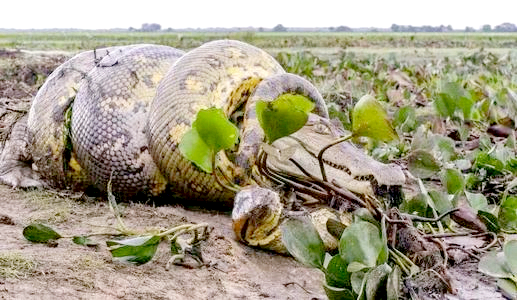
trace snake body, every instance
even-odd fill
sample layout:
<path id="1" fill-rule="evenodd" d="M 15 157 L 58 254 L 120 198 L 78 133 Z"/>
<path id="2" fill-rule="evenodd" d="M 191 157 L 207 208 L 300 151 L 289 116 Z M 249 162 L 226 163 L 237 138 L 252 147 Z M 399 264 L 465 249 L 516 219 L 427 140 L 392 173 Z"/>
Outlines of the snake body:
<path id="1" fill-rule="evenodd" d="M 283 94 L 302 94 L 316 104 L 308 123 L 295 140 L 307 143 L 296 157 L 311 172 L 319 171 L 313 157 L 302 154 L 308 149 L 319 148 L 339 136 L 333 132 L 322 133 L 317 125 L 328 124 L 328 113 L 323 98 L 312 84 L 296 75 L 286 73 L 274 58 L 261 49 L 239 41 L 223 40 L 207 43 L 186 53 L 170 47 L 154 45 L 136 45 L 108 48 L 80 53 L 55 70 L 37 94 L 28 115 L 27 121 L 16 128 L 24 138 L 18 137 L 13 145 L 28 145 L 29 150 L 6 147 L 2 156 L 16 162 L 3 161 L 0 165 L 0 181 L 13 185 L 21 181 L 33 186 L 37 176 L 29 176 L 33 164 L 47 185 L 64 188 L 93 185 L 105 192 L 109 185 L 120 196 L 128 199 L 137 195 L 154 196 L 172 193 L 185 198 L 229 204 L 236 200 L 233 214 L 234 228 L 239 238 L 250 244 L 281 252 L 285 250 L 279 238 L 279 228 L 283 207 L 275 192 L 245 188 L 237 199 L 235 192 L 221 186 L 213 174 L 205 173 L 182 155 L 178 146 L 183 136 L 191 127 L 198 112 L 202 109 L 215 107 L 221 110 L 240 127 L 240 144 L 229 153 L 222 152 L 217 155 L 217 165 L 225 177 L 234 182 L 238 178 L 244 184 L 262 183 L 268 187 L 275 186 L 253 172 L 264 136 L 255 115 L 255 105 L 258 100 L 272 101 Z M 356 189 L 357 193 L 372 193 L 371 185 L 358 179 L 363 176 L 374 177 L 381 185 L 401 185 L 405 179 L 399 167 L 381 164 L 355 150 L 329 150 L 335 164 L 341 166 L 328 171 L 334 179 Z M 307 176 L 287 161 L 268 160 L 268 165 L 299 177 Z M 23 172 L 1 166 L 12 166 L 24 161 Z M 341 156 L 341 151 L 351 151 L 349 155 Z M 300 147 L 287 142 L 287 148 Z"/>

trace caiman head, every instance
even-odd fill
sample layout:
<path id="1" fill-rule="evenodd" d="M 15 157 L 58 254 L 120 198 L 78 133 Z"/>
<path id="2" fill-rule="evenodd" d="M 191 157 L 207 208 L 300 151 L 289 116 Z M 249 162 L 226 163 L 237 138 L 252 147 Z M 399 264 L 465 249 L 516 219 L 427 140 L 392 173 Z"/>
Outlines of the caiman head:
<path id="1" fill-rule="evenodd" d="M 348 135 L 340 124 L 329 120 L 327 111 L 322 98 L 312 86 L 303 81 L 291 79 L 291 85 L 298 85 L 298 88 L 288 87 L 287 92 L 296 92 L 308 95 L 316 104 L 316 110 L 311 113 L 305 126 L 293 134 L 274 141 L 271 145 L 252 143 L 250 136 L 263 139 L 263 133 L 254 119 L 248 115 L 247 121 L 251 126 L 246 127 L 240 151 L 246 153 L 245 160 L 242 156 L 236 156 L 244 167 L 252 166 L 253 176 L 259 185 L 246 187 L 236 195 L 232 217 L 234 230 L 238 238 L 250 245 L 273 250 L 279 252 L 285 252 L 285 248 L 281 240 L 280 226 L 284 220 L 293 216 L 293 203 L 329 205 L 336 203 L 336 197 L 342 202 L 351 201 L 349 207 L 359 207 L 367 205 L 365 200 L 387 200 L 395 203 L 402 199 L 402 186 L 405 181 L 405 176 L 400 166 L 393 164 L 385 164 L 377 161 L 349 142 L 340 143 L 329 148 L 324 152 L 322 159 L 326 180 L 323 180 L 318 154 L 323 147 L 330 144 L 340 137 Z M 331 236 L 326 232 L 326 223 L 329 213 L 323 219 L 312 216 L 312 221 L 322 236 L 328 248 L 336 247 L 336 242 L 327 239 Z M 253 114 L 254 109 L 248 108 L 246 114 Z M 295 75 L 285 74 L 279 77 L 289 77 Z M 255 93 L 260 92 L 260 84 Z M 254 108 L 253 101 L 248 105 Z M 260 95 L 260 99 L 265 99 L 264 95 Z M 257 157 L 252 162 L 250 157 Z M 274 99 L 275 94 L 268 99 Z"/>

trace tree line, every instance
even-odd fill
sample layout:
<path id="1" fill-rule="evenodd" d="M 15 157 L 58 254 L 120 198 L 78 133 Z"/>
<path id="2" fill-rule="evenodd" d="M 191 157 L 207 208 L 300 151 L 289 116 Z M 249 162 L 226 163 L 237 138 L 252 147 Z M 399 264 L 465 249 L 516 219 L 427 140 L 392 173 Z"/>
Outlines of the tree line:
<path id="1" fill-rule="evenodd" d="M 347 32 L 360 31 L 387 31 L 391 30 L 393 32 L 450 32 L 454 31 L 477 32 L 517 32 L 517 26 L 512 23 L 505 22 L 492 28 L 492 26 L 487 24 L 476 30 L 475 28 L 468 26 L 462 30 L 454 30 L 451 25 L 429 26 L 430 25 L 420 26 L 404 25 L 392 24 L 388 30 L 379 28 L 356 29 L 346 26 L 315 28 L 309 28 L 313 31 Z M 156 23 L 143 23 L 139 29 L 131 27 L 129 29 L 130 31 L 153 32 L 162 30 L 161 25 Z M 288 28 L 281 24 L 279 24 L 270 29 L 265 29 L 261 27 L 254 29 L 257 31 L 271 31 L 276 32 L 299 31 L 299 29 Z M 168 31 L 174 31 L 171 27 L 165 30 Z"/>

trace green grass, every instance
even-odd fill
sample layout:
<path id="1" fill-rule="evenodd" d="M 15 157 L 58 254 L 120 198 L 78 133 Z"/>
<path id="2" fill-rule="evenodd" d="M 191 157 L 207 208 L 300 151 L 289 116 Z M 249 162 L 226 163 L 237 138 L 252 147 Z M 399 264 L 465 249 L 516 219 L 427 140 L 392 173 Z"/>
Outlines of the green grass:
<path id="1" fill-rule="evenodd" d="M 32 272 L 35 267 L 35 262 L 30 258 L 26 257 L 21 254 L 17 252 L 4 252 L 0 254 L 0 278 L 24 278 L 28 276 Z"/>
<path id="2" fill-rule="evenodd" d="M 186 49 L 194 48 L 208 41 L 218 39 L 235 39 L 248 42 L 262 48 L 321 47 L 332 47 L 347 48 L 351 47 L 372 48 L 479 48 L 513 48 L 517 46 L 517 33 L 462 33 L 458 32 L 450 33 L 366 33 L 304 32 L 241 32 L 226 33 L 194 32 L 145 32 L 109 31 L 0 31 L 0 48 L 42 50 L 62 50 L 71 51 L 89 49 L 105 46 L 141 43 L 156 43 Z"/>

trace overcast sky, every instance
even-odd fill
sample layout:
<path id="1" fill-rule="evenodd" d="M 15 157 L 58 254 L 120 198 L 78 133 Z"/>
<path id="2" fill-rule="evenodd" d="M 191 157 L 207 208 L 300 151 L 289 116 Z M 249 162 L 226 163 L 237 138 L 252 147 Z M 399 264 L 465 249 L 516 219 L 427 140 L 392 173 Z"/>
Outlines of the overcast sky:
<path id="1" fill-rule="evenodd" d="M 517 0 L 427 0 L 423 1 L 413 0 L 300 0 L 296 1 L 264 0 L 124 0 L 1 0 L 0 28 L 30 29 L 55 28 L 103 29 L 116 28 L 140 28 L 143 23 L 158 23 L 164 28 L 245 27 L 249 26 L 270 28 L 282 23 L 285 27 L 325 27 L 345 25 L 351 27 L 375 27 L 388 28 L 392 24 L 421 26 L 422 25 L 451 25 L 456 29 L 464 29 L 467 25 L 479 29 L 483 24 L 498 25 L 504 22 L 517 23 Z"/>

